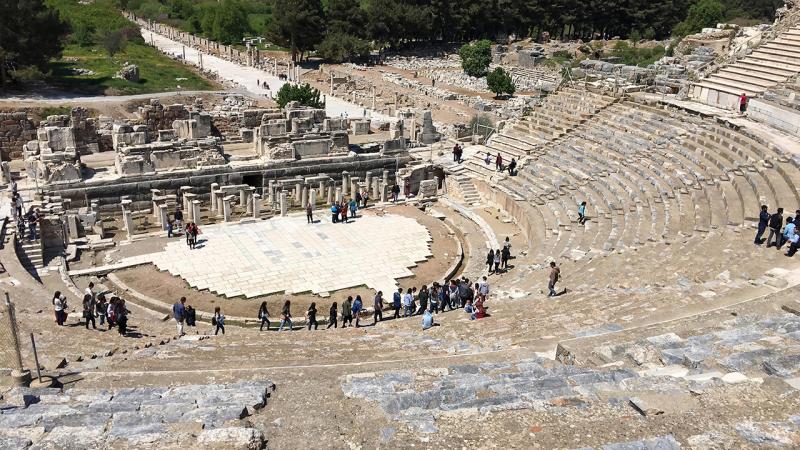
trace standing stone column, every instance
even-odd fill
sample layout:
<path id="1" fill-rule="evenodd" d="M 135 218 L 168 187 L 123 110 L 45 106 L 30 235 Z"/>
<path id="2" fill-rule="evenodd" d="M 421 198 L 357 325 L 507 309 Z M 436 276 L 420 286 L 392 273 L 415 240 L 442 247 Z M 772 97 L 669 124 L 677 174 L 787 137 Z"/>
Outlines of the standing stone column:
<path id="1" fill-rule="evenodd" d="M 342 173 L 341 184 L 341 192 L 343 196 L 347 196 L 348 194 L 349 180 L 349 175 L 347 171 L 343 171 Z"/>
<path id="2" fill-rule="evenodd" d="M 122 200 L 121 204 L 122 210 L 124 227 L 127 233 L 127 238 L 129 241 L 132 240 L 134 232 L 134 225 L 131 211 L 129 211 L 129 205 L 133 202 L 130 200 Z"/>
<path id="3" fill-rule="evenodd" d="M 383 186 L 384 186 L 388 185 L 389 175 L 389 171 L 387 170 L 383 170 L 382 176 L 382 180 Z"/>
<path id="4" fill-rule="evenodd" d="M 360 178 L 358 177 L 351 177 L 350 183 L 351 185 L 351 197 L 354 198 L 356 197 L 356 194 L 359 190 L 359 184 Z"/>
<path id="5" fill-rule="evenodd" d="M 325 190 L 326 184 L 326 180 L 320 180 L 319 183 L 319 188 L 318 193 L 320 197 L 324 197 L 326 194 Z"/>
<path id="6" fill-rule="evenodd" d="M 159 204 L 157 207 L 157 212 L 159 217 L 159 221 L 162 230 L 166 230 L 169 221 L 168 216 L 168 210 L 166 204 Z"/>
<path id="7" fill-rule="evenodd" d="M 212 201 L 217 204 L 216 205 L 215 212 L 216 210 L 216 216 L 223 216 L 224 211 L 223 210 L 223 203 L 224 191 L 220 190 L 215 191 L 215 196 L 213 200 Z"/>
<path id="8" fill-rule="evenodd" d="M 365 188 L 368 192 L 371 189 L 372 185 L 372 179 L 373 179 L 371 171 L 367 171 L 365 175 Z"/>
<path id="9" fill-rule="evenodd" d="M 335 201 L 337 202 L 341 202 L 343 197 L 342 190 L 341 188 L 336 188 L 335 193 Z"/>
<path id="10" fill-rule="evenodd" d="M 224 222 L 231 222 L 231 203 L 235 197 L 234 195 L 228 195 L 223 198 L 223 218 Z"/>
<path id="11" fill-rule="evenodd" d="M 308 187 L 304 186 L 302 189 L 301 203 L 301 207 L 305 208 L 308 203 L 308 195 L 309 197 Z"/>
<path id="12" fill-rule="evenodd" d="M 191 212 L 192 220 L 198 225 L 201 221 L 201 201 L 199 200 L 192 200 L 191 205 Z"/>
<path id="13" fill-rule="evenodd" d="M 314 210 L 316 209 L 317 193 L 316 189 L 311 189 L 310 192 L 310 197 L 309 202 L 311 206 L 311 209 Z"/>
<path id="14" fill-rule="evenodd" d="M 244 207 L 246 207 L 247 203 L 248 197 L 247 187 L 241 187 L 239 191 L 239 204 L 243 206 Z"/>
<path id="15" fill-rule="evenodd" d="M 261 195 L 257 193 L 254 193 L 252 197 L 252 203 L 251 207 L 254 219 L 259 219 L 260 217 L 261 203 Z"/>
<path id="16" fill-rule="evenodd" d="M 210 209 L 213 213 L 216 209 L 215 195 L 216 191 L 220 188 L 218 183 L 212 183 L 210 189 Z"/>
<path id="17" fill-rule="evenodd" d="M 182 205 L 184 212 L 188 210 L 189 206 L 188 205 L 187 199 L 185 194 L 190 193 L 192 188 L 190 187 L 192 186 L 182 186 L 179 188 L 182 200 Z"/>
<path id="18" fill-rule="evenodd" d="M 280 208 L 281 216 L 286 216 L 287 214 L 287 196 L 286 192 L 281 192 L 280 197 Z"/>
<path id="19" fill-rule="evenodd" d="M 268 183 L 268 190 L 269 188 L 268 197 L 268 203 L 271 210 L 272 208 L 275 203 L 275 180 L 269 180 Z"/>
<path id="20" fill-rule="evenodd" d="M 245 203 L 246 207 L 246 212 L 249 214 L 253 212 L 252 207 L 253 203 L 252 200 L 252 196 L 256 194 L 255 193 L 256 189 L 253 187 L 248 187 L 246 190 Z"/>
<path id="21" fill-rule="evenodd" d="M 330 205 L 334 202 L 334 184 L 333 180 L 330 180 L 328 184 L 327 191 L 327 204 Z"/>
<path id="22" fill-rule="evenodd" d="M 298 181 L 295 185 L 295 190 L 294 194 L 295 198 L 295 202 L 298 203 L 301 201 L 302 189 L 302 184 Z"/>
<path id="23" fill-rule="evenodd" d="M 377 177 L 372 180 L 372 195 L 373 201 L 377 201 L 379 197 L 379 180 Z"/>
<path id="24" fill-rule="evenodd" d="M 193 220 L 197 223 L 197 218 L 194 217 L 193 213 L 193 209 L 192 202 L 196 200 L 197 194 L 190 193 L 186 192 L 183 197 L 186 207 L 184 210 L 187 215 L 189 220 Z"/>
<path id="25" fill-rule="evenodd" d="M 381 187 L 380 192 L 380 200 L 383 204 L 384 203 L 387 201 L 387 187 L 389 187 L 385 184 Z"/>

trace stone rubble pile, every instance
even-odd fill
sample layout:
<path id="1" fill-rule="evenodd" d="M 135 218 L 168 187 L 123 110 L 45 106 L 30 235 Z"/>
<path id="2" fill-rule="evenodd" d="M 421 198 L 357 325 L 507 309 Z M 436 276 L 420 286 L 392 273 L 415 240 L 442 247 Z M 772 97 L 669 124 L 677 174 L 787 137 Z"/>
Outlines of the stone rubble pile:
<path id="1" fill-rule="evenodd" d="M 414 71 L 437 69 L 461 68 L 461 62 L 460 57 L 456 54 L 452 54 L 445 57 L 419 57 L 411 56 L 407 57 L 401 56 L 393 56 L 386 58 L 385 63 L 387 65 L 405 70 Z"/>
<path id="2" fill-rule="evenodd" d="M 114 389 L 73 389 L 63 390 L 56 388 L 14 388 L 4 392 L 0 404 L 0 447 L 20 449 L 91 448 L 115 447 L 140 448 L 188 447 L 192 443 L 201 448 L 220 448 L 251 449 L 263 448 L 264 434 L 240 420 L 262 409 L 276 386 L 269 381 L 246 381 L 230 384 L 189 385 L 173 387 L 145 387 Z"/>
<path id="3" fill-rule="evenodd" d="M 448 71 L 430 70 L 425 72 L 425 76 L 434 79 L 438 82 L 478 92 L 489 92 L 487 83 L 485 77 L 479 78 L 470 76 L 462 71 Z"/>

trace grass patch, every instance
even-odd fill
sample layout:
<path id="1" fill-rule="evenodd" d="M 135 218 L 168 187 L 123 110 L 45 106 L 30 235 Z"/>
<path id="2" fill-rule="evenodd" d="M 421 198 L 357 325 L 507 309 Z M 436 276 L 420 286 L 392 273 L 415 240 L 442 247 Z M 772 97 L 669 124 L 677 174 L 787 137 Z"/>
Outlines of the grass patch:
<path id="1" fill-rule="evenodd" d="M 100 46 L 89 46 L 85 47 L 73 44 L 66 46 L 62 58 L 51 63 L 52 74 L 49 81 L 52 85 L 66 90 L 98 95 L 129 95 L 184 90 L 212 90 L 216 86 L 198 74 L 191 68 L 162 54 L 154 48 L 146 45 L 130 42 L 123 51 L 110 58 Z M 140 73 L 140 79 L 137 83 L 113 77 L 126 62 L 138 65 Z M 74 69 L 88 69 L 95 73 L 90 75 L 75 74 Z"/>
<path id="2" fill-rule="evenodd" d="M 73 107 L 61 105 L 59 106 L 45 107 L 41 109 L 40 116 L 43 118 L 53 115 L 70 115 Z"/>

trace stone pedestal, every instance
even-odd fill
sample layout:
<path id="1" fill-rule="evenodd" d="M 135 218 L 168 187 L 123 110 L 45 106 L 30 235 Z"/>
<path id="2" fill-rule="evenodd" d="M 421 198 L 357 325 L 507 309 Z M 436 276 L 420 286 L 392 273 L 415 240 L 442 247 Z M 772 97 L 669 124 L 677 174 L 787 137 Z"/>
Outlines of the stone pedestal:
<path id="1" fill-rule="evenodd" d="M 189 193 L 185 193 L 183 197 L 185 207 L 184 210 L 188 216 L 188 219 L 191 220 L 197 221 L 193 214 L 192 203 L 196 198 L 198 194 Z"/>
<path id="2" fill-rule="evenodd" d="M 308 187 L 304 186 L 302 189 L 301 201 L 300 204 L 304 209 L 307 205 L 309 200 L 308 199 Z"/>
<path id="3" fill-rule="evenodd" d="M 295 202 L 300 204 L 302 192 L 302 184 L 298 182 L 298 183 L 295 184 L 295 190 L 294 192 Z"/>
<path id="4" fill-rule="evenodd" d="M 367 190 L 371 189 L 372 185 L 372 181 L 373 177 L 372 178 L 372 173 L 368 171 L 365 175 L 365 189 Z"/>
<path id="5" fill-rule="evenodd" d="M 252 203 L 250 207 L 252 210 L 253 217 L 256 219 L 260 219 L 261 205 L 261 195 L 256 193 L 254 193 L 252 197 Z"/>
<path id="6" fill-rule="evenodd" d="M 317 197 L 317 193 L 316 189 L 311 189 L 310 192 L 309 204 L 311 205 L 312 210 L 315 210 L 316 208 Z"/>
<path id="7" fill-rule="evenodd" d="M 256 188 L 252 187 L 248 187 L 245 191 L 245 201 L 244 205 L 246 205 L 246 210 L 247 214 L 253 213 L 252 212 L 252 198 L 256 191 Z"/>
<path id="8" fill-rule="evenodd" d="M 218 190 L 219 191 L 215 191 L 215 195 L 213 201 L 216 205 L 215 212 L 216 210 L 216 216 L 223 216 L 223 201 L 224 195 L 222 191 Z"/>
<path id="9" fill-rule="evenodd" d="M 210 187 L 210 209 L 213 213 L 216 209 L 216 205 L 214 199 L 215 193 L 219 188 L 219 184 L 217 183 L 212 183 Z"/>
<path id="10" fill-rule="evenodd" d="M 232 218 L 232 206 L 231 202 L 234 200 L 235 196 L 233 195 L 228 195 L 223 198 L 223 220 L 226 222 L 230 222 Z"/>
<path id="11" fill-rule="evenodd" d="M 286 192 L 281 192 L 280 197 L 280 210 L 281 216 L 286 216 L 288 207 L 287 202 L 287 196 Z"/>
<path id="12" fill-rule="evenodd" d="M 384 184 L 380 190 L 380 200 L 381 202 L 385 202 L 387 201 L 387 197 L 388 185 Z"/>
<path id="13" fill-rule="evenodd" d="M 191 186 L 181 186 L 179 189 L 182 201 L 182 209 L 185 211 L 189 210 L 188 209 L 188 203 L 185 194 L 191 192 Z"/>
<path id="14" fill-rule="evenodd" d="M 372 198 L 377 200 L 379 197 L 379 179 L 375 177 L 372 181 Z"/>
<path id="15" fill-rule="evenodd" d="M 341 188 L 336 188 L 335 193 L 335 201 L 337 202 L 341 202 L 343 197 L 342 190 Z"/>
<path id="16" fill-rule="evenodd" d="M 333 203 L 334 199 L 334 193 L 335 195 L 333 180 L 332 180 L 328 182 L 327 192 L 327 204 L 329 205 Z"/>
<path id="17" fill-rule="evenodd" d="M 201 222 L 201 201 L 199 200 L 193 200 L 191 203 L 191 217 L 194 222 L 198 224 Z"/>
<path id="18" fill-rule="evenodd" d="M 157 213 L 159 218 L 159 222 L 162 230 L 166 230 L 169 221 L 168 214 L 168 209 L 166 204 L 159 204 L 157 207 Z"/>
<path id="19" fill-rule="evenodd" d="M 275 180 L 269 180 L 268 183 L 268 203 L 271 210 L 273 205 L 275 204 Z"/>
<path id="20" fill-rule="evenodd" d="M 348 195 L 349 181 L 349 174 L 346 170 L 342 172 L 341 184 L 342 188 L 341 189 L 343 197 Z"/>
<path id="21" fill-rule="evenodd" d="M 327 182 L 324 180 L 320 180 L 319 182 L 319 186 L 318 195 L 322 198 L 323 196 L 324 198 L 326 194 L 325 190 Z"/>
<path id="22" fill-rule="evenodd" d="M 127 233 L 127 240 L 131 241 L 134 233 L 134 225 L 132 215 L 132 213 L 123 208 L 123 221 L 125 229 Z"/>
<path id="23" fill-rule="evenodd" d="M 359 190 L 359 184 L 360 178 L 358 177 L 351 177 L 350 181 L 351 189 L 351 198 L 355 198 L 356 194 Z"/>
<path id="24" fill-rule="evenodd" d="M 384 186 L 388 185 L 389 176 L 389 172 L 388 170 L 384 170 L 382 174 L 382 180 L 383 186 Z"/>

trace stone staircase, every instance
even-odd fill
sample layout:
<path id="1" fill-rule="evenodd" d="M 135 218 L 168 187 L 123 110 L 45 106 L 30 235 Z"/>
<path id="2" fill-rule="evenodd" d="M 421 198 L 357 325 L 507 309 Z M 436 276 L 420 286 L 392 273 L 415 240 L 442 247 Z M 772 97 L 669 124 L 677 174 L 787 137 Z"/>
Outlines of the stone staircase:
<path id="1" fill-rule="evenodd" d="M 784 81 L 800 72 L 800 27 L 794 27 L 783 33 L 775 39 L 754 49 L 752 53 L 740 60 L 723 68 L 694 84 L 691 89 L 691 97 L 706 104 L 729 109 L 738 109 L 738 97 L 743 93 L 751 97 L 761 96 L 766 90 Z"/>
<path id="2" fill-rule="evenodd" d="M 17 245 L 18 257 L 23 267 L 30 272 L 34 272 L 44 267 L 44 257 L 41 240 L 29 241 L 23 238 L 18 240 Z"/>

